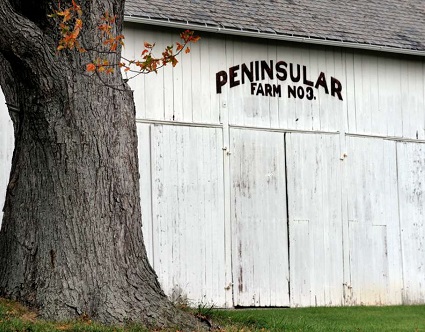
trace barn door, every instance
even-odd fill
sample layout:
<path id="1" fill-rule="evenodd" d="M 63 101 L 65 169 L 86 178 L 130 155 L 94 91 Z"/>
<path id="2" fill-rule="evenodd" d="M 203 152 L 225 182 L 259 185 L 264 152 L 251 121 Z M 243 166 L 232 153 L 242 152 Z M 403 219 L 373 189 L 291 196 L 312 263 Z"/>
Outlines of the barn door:
<path id="1" fill-rule="evenodd" d="M 400 211 L 401 241 L 402 265 L 404 282 L 403 293 L 403 304 L 415 304 L 424 303 L 425 299 L 425 190 L 425 143 L 403 143 L 397 143 L 397 147 L 399 190 Z"/>
<path id="2" fill-rule="evenodd" d="M 232 263 L 234 290 L 234 306 L 289 306 L 289 286 L 287 215 L 286 199 L 284 133 L 248 130 L 231 129 L 231 160 L 230 164 L 231 184 Z"/>
<path id="3" fill-rule="evenodd" d="M 351 304 L 363 305 L 374 304 L 401 304 L 402 273 L 401 268 L 399 218 L 397 183 L 396 142 L 358 137 L 347 137 L 348 154 L 347 187 L 349 191 L 347 197 L 349 241 Z"/>
<path id="4" fill-rule="evenodd" d="M 335 135 L 288 133 L 286 139 L 288 203 L 290 250 L 290 280 L 291 306 L 318 306 L 339 305 L 343 304 L 343 251 L 341 209 L 341 184 L 339 136 Z"/>
<path id="5" fill-rule="evenodd" d="M 213 303 L 218 306 L 226 306 L 225 280 L 224 211 L 222 134 L 220 129 L 212 128 L 138 124 L 140 141 L 141 157 L 140 161 L 142 193 L 143 232 L 150 261 L 158 275 L 163 290 L 175 301 L 189 301 L 189 303 Z"/>

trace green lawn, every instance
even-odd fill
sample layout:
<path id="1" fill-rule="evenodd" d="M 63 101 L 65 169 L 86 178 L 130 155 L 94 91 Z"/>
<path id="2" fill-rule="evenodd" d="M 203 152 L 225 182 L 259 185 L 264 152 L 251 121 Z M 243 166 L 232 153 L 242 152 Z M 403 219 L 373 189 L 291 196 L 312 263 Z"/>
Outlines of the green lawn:
<path id="1" fill-rule="evenodd" d="M 313 308 L 286 309 L 228 310 L 216 310 L 212 312 L 213 319 L 218 320 L 224 327 L 228 321 L 240 326 L 249 324 L 251 331 L 260 331 L 263 329 L 266 331 L 327 331 L 425 331 L 425 306 L 393 306 L 389 307 L 363 307 Z"/>
<path id="2" fill-rule="evenodd" d="M 289 331 L 306 331 L 310 332 L 321 331 L 386 331 L 425 331 L 425 306 L 394 306 L 392 307 L 360 307 L 326 308 L 280 309 L 218 310 L 199 307 L 194 313 L 209 317 L 215 325 L 222 327 L 213 331 L 228 332 Z M 47 322 L 37 319 L 36 314 L 17 304 L 0 298 L 0 332 L 52 332 L 65 331 L 110 332 L 114 331 L 121 332 L 148 332 L 139 326 L 117 327 L 106 327 L 95 324 L 86 318 L 76 322 L 64 323 L 55 323 Z"/>

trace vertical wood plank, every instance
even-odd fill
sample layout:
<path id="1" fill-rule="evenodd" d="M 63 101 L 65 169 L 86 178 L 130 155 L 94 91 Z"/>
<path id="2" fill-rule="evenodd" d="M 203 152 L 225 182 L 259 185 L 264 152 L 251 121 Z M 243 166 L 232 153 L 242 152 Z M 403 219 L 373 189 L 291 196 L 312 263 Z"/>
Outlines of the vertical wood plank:
<path id="1" fill-rule="evenodd" d="M 181 88 L 179 87 L 178 91 L 175 92 L 175 98 L 179 92 L 182 99 L 182 114 L 178 119 L 176 115 L 176 120 L 187 122 L 193 122 L 193 106 L 192 91 L 194 88 L 194 84 L 199 77 L 198 73 L 194 73 L 193 70 L 197 70 L 193 66 L 193 62 L 200 59 L 196 59 L 196 55 L 199 55 L 199 46 L 195 46 L 196 52 L 197 54 L 193 55 L 193 53 L 186 54 L 182 54 L 179 58 L 179 67 L 177 71 L 178 73 L 176 77 L 181 83 Z M 199 93 L 199 88 L 200 87 L 196 86 L 196 93 Z M 178 68 L 176 66 L 174 69 Z M 195 77 L 195 82 L 193 80 Z"/>
<path id="2" fill-rule="evenodd" d="M 312 118 L 312 109 L 317 107 L 317 102 L 313 100 L 314 101 L 307 101 L 306 99 L 302 99 L 297 101 L 298 106 L 299 105 L 296 124 L 297 129 L 307 130 L 311 130 L 313 125 Z M 299 63 L 301 67 L 301 72 L 304 65 L 306 66 L 308 75 L 311 75 L 312 72 L 311 65 L 310 47 L 305 47 L 300 53 L 297 63 Z M 303 83 L 302 73 L 299 84 L 305 88 L 305 85 L 301 84 Z M 311 79 L 309 76 L 307 79 Z"/>
<path id="3" fill-rule="evenodd" d="M 379 59 L 378 68 L 378 77 L 379 81 L 378 84 L 379 88 L 378 92 L 379 96 L 379 110 L 375 119 L 381 123 L 379 134 L 385 136 L 402 136 L 403 123 L 402 114 L 402 102 L 403 98 L 401 92 L 401 63 L 396 59 L 387 59 Z"/>
<path id="4" fill-rule="evenodd" d="M 345 63 L 346 73 L 346 101 L 347 107 L 347 132 L 353 133 L 357 133 L 356 108 L 357 103 L 356 100 L 356 94 L 355 87 L 356 89 L 355 80 L 355 57 L 353 52 L 346 52 L 346 59 Z"/>
<path id="5" fill-rule="evenodd" d="M 323 58 L 324 62 L 321 70 L 326 74 L 326 80 L 328 88 L 328 94 L 320 87 L 318 95 L 320 96 L 321 104 L 320 102 L 321 111 L 320 109 L 321 119 L 321 130 L 328 131 L 335 131 L 341 128 L 339 121 L 341 112 L 342 110 L 337 107 L 343 104 L 336 98 L 331 96 L 331 77 L 333 76 L 343 81 L 343 77 L 341 77 L 335 73 L 335 66 L 336 58 L 339 52 L 335 50 L 325 50 Z"/>
<path id="6" fill-rule="evenodd" d="M 270 125 L 269 123 L 270 128 L 280 128 L 280 124 L 279 103 L 279 97 L 272 97 L 274 98 L 269 98 L 269 117 Z M 276 63 L 281 60 L 278 58 L 278 48 L 277 43 L 273 42 L 270 41 L 267 47 L 268 51 L 268 59 L 275 61 L 272 63 L 276 64 Z M 275 79 L 271 82 L 278 85 L 280 81 L 279 81 Z"/>
<path id="7" fill-rule="evenodd" d="M 356 133 L 365 134 L 371 134 L 375 133 L 372 121 L 372 113 L 377 111 L 379 108 L 378 103 L 378 99 L 376 91 L 378 86 L 377 65 L 377 58 L 376 56 L 361 54 L 354 54 L 354 75 L 356 110 Z"/>
<path id="8" fill-rule="evenodd" d="M 423 66 L 423 62 L 413 61 L 406 60 L 402 62 L 401 89 L 401 93 L 403 97 L 402 107 L 403 127 L 403 137 L 415 139 L 425 139 L 425 112 L 423 111 L 425 103 L 424 100 L 424 79 L 423 75 L 424 71 Z"/>
<path id="9" fill-rule="evenodd" d="M 152 206 L 152 180 L 151 157 L 151 125 L 138 123 L 137 125 L 138 145 L 139 166 L 140 178 L 140 193 L 142 217 L 142 227 L 144 243 L 149 261 L 153 266 L 154 262 L 153 256 L 154 252 L 153 243 L 153 237 Z"/>
<path id="10" fill-rule="evenodd" d="M 323 57 L 324 52 L 315 48 L 310 49 L 309 72 L 310 77 L 309 78 L 312 82 L 316 78 L 323 69 L 320 65 L 320 58 Z M 315 99 L 312 103 L 312 107 L 311 114 L 312 122 L 311 129 L 319 131 L 322 129 L 321 122 L 321 114 L 320 99 L 317 99 L 318 95 L 315 90 L 316 97 L 316 101 Z"/>

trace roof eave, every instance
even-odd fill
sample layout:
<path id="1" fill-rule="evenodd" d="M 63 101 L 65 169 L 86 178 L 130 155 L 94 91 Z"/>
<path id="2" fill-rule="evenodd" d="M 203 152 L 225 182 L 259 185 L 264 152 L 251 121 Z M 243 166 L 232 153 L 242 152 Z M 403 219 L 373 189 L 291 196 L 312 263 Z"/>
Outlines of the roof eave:
<path id="1" fill-rule="evenodd" d="M 284 41 L 314 44 L 328 46 L 340 47 L 384 52 L 418 56 L 425 56 L 425 51 L 393 47 L 369 44 L 358 43 L 316 38 L 297 36 L 267 32 L 228 28 L 218 25 L 199 24 L 188 22 L 182 22 L 144 17 L 125 15 L 124 18 L 125 22 L 129 22 L 150 25 L 175 28 L 180 29 L 188 29 L 192 30 L 231 35 L 250 37 Z"/>

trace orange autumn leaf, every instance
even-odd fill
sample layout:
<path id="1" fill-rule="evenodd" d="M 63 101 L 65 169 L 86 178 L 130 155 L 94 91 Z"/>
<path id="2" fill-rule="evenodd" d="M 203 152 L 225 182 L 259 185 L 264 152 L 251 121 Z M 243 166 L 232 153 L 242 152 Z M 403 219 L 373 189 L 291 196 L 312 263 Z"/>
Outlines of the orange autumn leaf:
<path id="1" fill-rule="evenodd" d="M 176 41 L 177 48 L 176 46 L 176 51 L 179 51 L 183 49 L 184 47 L 181 43 L 177 42 Z"/>
<path id="2" fill-rule="evenodd" d="M 96 70 L 96 66 L 92 63 L 90 63 L 86 65 L 86 71 L 91 72 L 91 71 L 95 71 Z"/>

